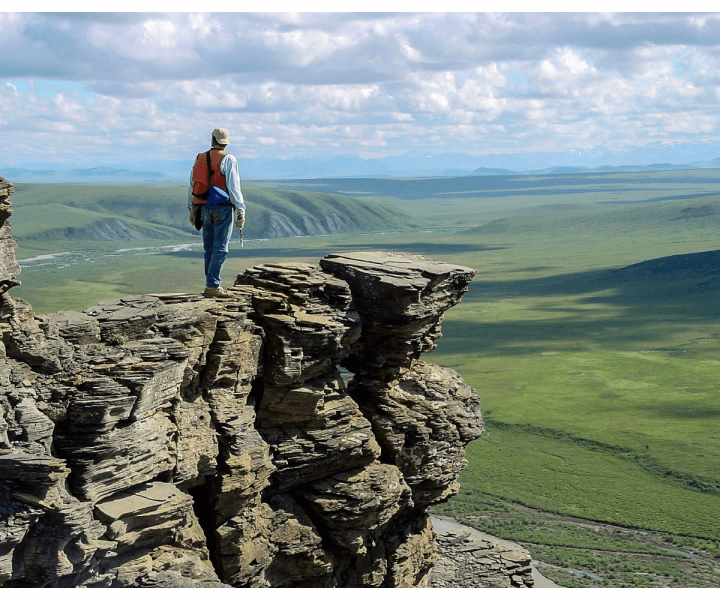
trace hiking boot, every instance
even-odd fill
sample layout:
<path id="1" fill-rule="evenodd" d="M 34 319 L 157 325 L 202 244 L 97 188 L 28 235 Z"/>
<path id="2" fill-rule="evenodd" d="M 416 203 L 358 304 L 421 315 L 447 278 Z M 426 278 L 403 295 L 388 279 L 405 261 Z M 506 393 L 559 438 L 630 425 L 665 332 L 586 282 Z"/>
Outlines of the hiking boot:
<path id="1" fill-rule="evenodd" d="M 204 297 L 209 298 L 228 298 L 233 297 L 233 292 L 228 291 L 221 287 L 216 288 L 205 288 L 203 294 Z"/>

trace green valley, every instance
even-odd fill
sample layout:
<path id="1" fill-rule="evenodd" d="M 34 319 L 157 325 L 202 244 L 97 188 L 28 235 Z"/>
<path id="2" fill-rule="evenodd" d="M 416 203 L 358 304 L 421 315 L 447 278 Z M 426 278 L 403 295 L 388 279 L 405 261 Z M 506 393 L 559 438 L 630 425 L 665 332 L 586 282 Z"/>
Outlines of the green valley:
<path id="1" fill-rule="evenodd" d="M 540 570 L 567 586 L 720 586 L 720 310 L 720 170 L 697 170 L 672 172 L 472 177 L 401 180 L 325 180 L 247 183 L 248 225 L 243 249 L 234 236 L 224 273 L 226 281 L 253 263 L 289 261 L 314 262 L 332 251 L 381 250 L 410 252 L 472 267 L 479 271 L 462 303 L 447 313 L 437 349 L 426 359 L 458 370 L 481 395 L 486 433 L 468 447 L 469 466 L 460 478 L 464 489 L 439 510 L 493 534 L 522 542 L 541 563 Z M 19 240 L 23 284 L 11 294 L 29 300 L 37 312 L 85 308 L 102 299 L 137 293 L 199 290 L 202 283 L 202 247 L 187 223 L 182 185 L 151 184 L 140 186 L 60 186 L 18 185 L 14 196 L 13 233 Z"/>
<path id="2" fill-rule="evenodd" d="M 33 184 L 18 184 L 13 199 L 13 233 L 21 242 L 18 256 L 25 257 L 43 253 L 84 249 L 101 250 L 142 246 L 158 242 L 201 242 L 200 234 L 188 223 L 187 184 L 156 183 L 131 185 Z M 254 216 L 248 220 L 244 233 L 247 238 L 267 238 L 320 235 L 350 231 L 374 231 L 395 228 L 411 229 L 419 226 L 417 219 L 387 202 L 357 199 L 339 195 L 308 191 L 270 190 L 245 185 L 243 192 L 248 212 Z"/>

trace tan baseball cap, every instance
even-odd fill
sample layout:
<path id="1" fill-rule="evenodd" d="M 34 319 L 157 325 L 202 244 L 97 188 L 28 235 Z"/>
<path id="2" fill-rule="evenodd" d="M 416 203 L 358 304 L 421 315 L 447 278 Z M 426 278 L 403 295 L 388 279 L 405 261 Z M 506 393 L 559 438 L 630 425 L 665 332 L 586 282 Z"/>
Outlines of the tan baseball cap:
<path id="1" fill-rule="evenodd" d="M 225 145 L 230 143 L 228 130 L 224 128 L 217 128 L 213 130 L 212 135 L 214 137 L 218 144 Z"/>

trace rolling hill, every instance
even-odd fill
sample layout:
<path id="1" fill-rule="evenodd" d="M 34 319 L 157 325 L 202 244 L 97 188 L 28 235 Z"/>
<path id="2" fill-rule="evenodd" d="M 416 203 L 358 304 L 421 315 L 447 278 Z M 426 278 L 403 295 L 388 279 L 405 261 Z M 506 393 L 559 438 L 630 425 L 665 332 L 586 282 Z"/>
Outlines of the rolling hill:
<path id="1" fill-rule="evenodd" d="M 22 255 L 27 256 L 39 252 L 53 252 L 83 248 L 113 248 L 127 246 L 147 245 L 154 242 L 200 242 L 200 235 L 187 223 L 186 188 L 183 184 L 158 184 L 143 185 L 64 185 L 18 184 L 13 199 L 14 213 L 12 219 L 13 234 L 19 241 Z M 349 232 L 413 229 L 422 223 L 388 203 L 312 191 L 276 190 L 246 188 L 244 192 L 248 213 L 247 225 L 243 233 L 247 239 L 287 237 Z"/>

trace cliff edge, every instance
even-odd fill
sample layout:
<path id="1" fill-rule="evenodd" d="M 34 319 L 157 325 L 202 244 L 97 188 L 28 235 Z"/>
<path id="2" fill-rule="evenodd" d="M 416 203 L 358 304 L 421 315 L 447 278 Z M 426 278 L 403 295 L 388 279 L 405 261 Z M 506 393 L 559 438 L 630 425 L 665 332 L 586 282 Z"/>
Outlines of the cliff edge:
<path id="1" fill-rule="evenodd" d="M 434 347 L 445 311 L 459 302 L 475 272 L 464 267 L 396 253 L 331 254 L 316 265 L 292 263 L 258 265 L 237 276 L 232 299 L 206 299 L 198 294 L 152 294 L 105 301 L 82 312 L 66 311 L 37 316 L 27 302 L 8 295 L 20 272 L 9 227 L 11 185 L 0 177 L 0 529 L 0 587 L 425 587 L 437 558 L 428 508 L 458 492 L 458 474 L 465 466 L 464 447 L 483 432 L 478 395 L 455 371 L 420 361 L 420 356 Z"/>

